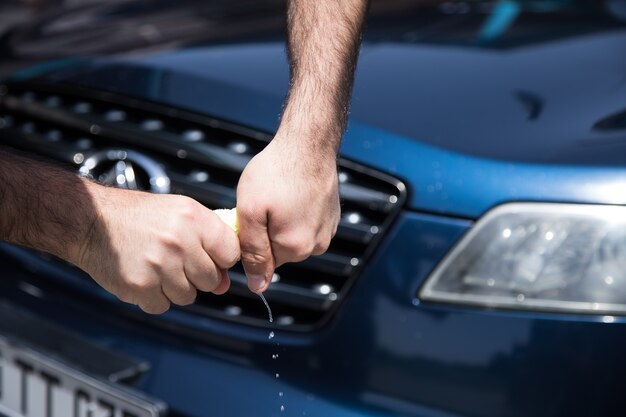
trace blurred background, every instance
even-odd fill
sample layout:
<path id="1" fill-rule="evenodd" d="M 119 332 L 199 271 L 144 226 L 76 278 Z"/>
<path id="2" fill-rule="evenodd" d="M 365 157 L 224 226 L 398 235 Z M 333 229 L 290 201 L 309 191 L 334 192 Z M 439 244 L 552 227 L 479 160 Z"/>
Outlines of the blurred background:
<path id="1" fill-rule="evenodd" d="M 254 33 L 256 37 L 263 34 L 282 35 L 284 24 L 285 0 L 249 0 L 227 1 L 183 0 L 174 2 L 167 0 L 0 0 L 0 59 L 3 74 L 30 61 L 59 56 L 83 54 L 97 54 L 173 47 L 185 43 L 225 39 L 234 40 Z M 421 4 L 433 2 L 402 0 L 373 0 L 371 12 L 377 16 L 409 9 Z"/>
<path id="2" fill-rule="evenodd" d="M 105 54 L 129 52 L 140 53 L 156 49 L 174 48 L 182 44 L 207 43 L 222 41 L 235 42 L 247 37 L 283 36 L 285 0 L 64 0 L 0 0 L 0 77 L 16 67 L 45 59 L 73 55 Z M 403 31 L 404 41 L 429 41 L 432 34 L 463 37 L 490 30 L 497 35 L 527 35 L 523 42 L 536 41 L 564 33 L 563 20 L 576 32 L 585 31 L 590 24 L 613 25 L 626 22 L 626 0 L 501 0 L 497 1 L 477 0 L 454 1 L 432 0 L 372 0 L 366 36 L 371 37 L 379 20 L 393 17 L 397 32 Z M 514 33 L 509 28 L 514 21 L 516 25 Z M 389 35 L 389 25 L 385 25 L 385 32 Z"/>

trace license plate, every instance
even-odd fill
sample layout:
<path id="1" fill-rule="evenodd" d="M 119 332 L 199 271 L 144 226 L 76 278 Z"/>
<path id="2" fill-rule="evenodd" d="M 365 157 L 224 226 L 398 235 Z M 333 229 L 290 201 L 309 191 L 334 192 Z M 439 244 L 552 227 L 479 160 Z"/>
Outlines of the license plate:
<path id="1" fill-rule="evenodd" d="M 90 376 L 66 364 L 46 356 L 42 353 L 0 335 L 0 416 L 15 417 L 156 417 L 163 416 L 165 412 L 165 405 L 155 400 L 150 399 L 126 387 Z"/>

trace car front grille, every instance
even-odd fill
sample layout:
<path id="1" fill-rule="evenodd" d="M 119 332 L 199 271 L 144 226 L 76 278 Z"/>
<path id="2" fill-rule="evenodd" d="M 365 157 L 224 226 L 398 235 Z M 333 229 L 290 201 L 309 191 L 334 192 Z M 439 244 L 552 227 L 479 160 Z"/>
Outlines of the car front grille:
<path id="1" fill-rule="evenodd" d="M 270 134 L 184 110 L 116 94 L 72 86 L 39 82 L 16 82 L 0 86 L 0 143 L 52 159 L 77 170 L 90 156 L 105 152 L 135 152 L 147 156 L 158 163 L 169 179 L 170 191 L 192 197 L 211 209 L 235 206 L 236 187 L 239 176 L 248 161 L 272 139 Z M 345 297 L 367 258 L 399 210 L 406 197 L 405 187 L 399 180 L 347 160 L 339 160 L 339 171 L 342 214 L 340 225 L 327 253 L 296 264 L 287 264 L 277 269 L 266 295 L 275 315 L 274 324 L 268 324 L 266 309 L 256 295 L 247 290 L 245 275 L 239 263 L 230 273 L 233 284 L 230 291 L 223 296 L 201 293 L 194 304 L 179 309 L 191 316 L 207 316 L 259 326 L 275 326 L 285 329 L 305 331 L 318 327 L 327 321 Z M 78 274 L 75 269 L 65 265 L 69 274 Z"/>

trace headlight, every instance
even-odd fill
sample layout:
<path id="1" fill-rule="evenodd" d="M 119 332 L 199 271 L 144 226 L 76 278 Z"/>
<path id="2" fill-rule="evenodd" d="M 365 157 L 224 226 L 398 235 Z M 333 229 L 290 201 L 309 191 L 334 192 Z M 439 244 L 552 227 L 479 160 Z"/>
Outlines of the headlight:
<path id="1" fill-rule="evenodd" d="M 573 312 L 612 313 L 626 313 L 626 207 L 566 204 L 512 203 L 495 208 L 477 222 L 427 280 L 420 293 L 420 299 L 485 306 Z"/>

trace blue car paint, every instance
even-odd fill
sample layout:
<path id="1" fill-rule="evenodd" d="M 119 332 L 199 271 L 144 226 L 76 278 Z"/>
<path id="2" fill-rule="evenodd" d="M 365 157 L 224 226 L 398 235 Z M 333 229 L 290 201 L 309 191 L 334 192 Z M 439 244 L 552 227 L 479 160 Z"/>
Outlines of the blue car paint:
<path id="1" fill-rule="evenodd" d="M 513 162 L 585 166 L 623 166 L 626 162 L 626 143 L 621 130 L 601 130 L 593 127 L 603 118 L 624 110 L 626 58 L 622 52 L 626 43 L 626 29 L 611 29 L 603 32 L 576 36 L 558 42 L 534 43 L 504 50 L 452 45 L 413 44 L 404 42 L 371 42 L 364 47 L 359 63 L 351 109 L 351 119 L 437 147 L 471 156 Z M 175 101 L 180 105 L 232 117 L 242 116 L 242 120 L 273 131 L 287 85 L 288 72 L 282 42 L 195 48 L 120 60 L 119 65 L 127 67 L 125 75 L 119 70 L 117 76 L 102 70 L 75 74 L 70 80 Z M 227 111 L 221 110 L 219 99 L 224 100 Z M 161 89 L 148 87 L 156 81 Z M 153 78 L 168 77 L 159 82 Z M 226 95 L 224 88 L 233 91 Z"/>
<path id="2" fill-rule="evenodd" d="M 278 348 L 267 337 L 267 331 L 231 325 L 238 333 L 229 335 L 211 331 L 212 343 L 176 336 L 147 324 L 139 325 L 115 314 L 105 317 L 98 313 L 90 299 L 53 293 L 41 300 L 20 292 L 13 280 L 2 280 L 2 293 L 13 301 L 25 305 L 109 347 L 149 361 L 153 366 L 138 387 L 145 392 L 163 399 L 175 410 L 185 416 L 279 416 L 280 392 L 288 415 L 329 416 L 380 416 L 401 415 L 426 417 L 482 415 L 489 416 L 608 415 L 626 405 L 621 392 L 622 376 L 626 370 L 622 352 L 626 337 L 623 318 L 609 324 L 594 316 L 574 316 L 454 307 L 414 302 L 416 290 L 436 264 L 471 223 L 432 215 L 405 213 L 398 220 L 333 321 L 321 331 L 302 336 L 277 333 Z M 271 360 L 272 353 L 279 353 L 279 361 Z"/>
<path id="3" fill-rule="evenodd" d="M 202 318 L 206 339 L 184 338 L 116 314 L 113 308 L 108 318 L 94 312 L 90 299 L 58 293 L 39 300 L 20 291 L 14 280 L 1 279 L 2 294 L 105 345 L 150 361 L 154 367 L 139 384 L 139 388 L 166 401 L 177 412 L 188 417 L 253 416 L 280 415 L 278 391 L 284 391 L 285 415 L 330 416 L 530 416 L 621 415 L 626 405 L 622 390 L 626 366 L 622 349 L 626 342 L 625 319 L 535 312 L 499 311 L 424 303 L 415 298 L 418 290 L 430 272 L 478 216 L 495 205 L 512 200 L 626 204 L 626 175 L 622 164 L 597 165 L 625 157 L 610 146 L 605 159 L 576 164 L 562 162 L 556 154 L 552 163 L 538 163 L 547 155 L 505 159 L 506 145 L 473 137 L 478 144 L 474 155 L 460 153 L 450 141 L 437 143 L 425 128 L 423 138 L 416 134 L 417 118 L 429 112 L 404 101 L 394 108 L 374 107 L 366 85 L 356 85 L 354 115 L 342 147 L 342 156 L 397 175 L 409 186 L 410 196 L 406 211 L 400 215 L 329 326 L 310 334 L 278 334 L 280 361 L 270 359 L 276 348 L 265 331 Z M 241 74 L 210 77 L 210 71 L 230 73 L 216 64 L 206 66 L 208 75 L 193 73 L 191 62 L 202 55 L 211 64 L 212 53 L 228 54 L 224 49 L 201 49 L 186 61 L 177 52 L 153 58 L 93 62 L 49 73 L 49 79 L 103 88 L 204 112 L 268 131 L 274 131 L 284 89 L 284 62 L 261 62 L 252 69 L 264 75 L 263 87 L 250 80 L 236 81 Z M 397 56 L 393 62 L 393 48 L 365 50 L 359 82 L 371 85 L 378 70 L 367 66 L 368 58 L 392 66 L 418 58 Z M 230 56 L 232 65 L 258 60 L 249 47 Z M 9 263 L 4 273 L 17 279 L 31 274 Z M 610 97 L 612 105 L 622 99 L 623 87 Z M 174 323 L 181 318 L 174 310 L 165 316 Z M 490 143 L 501 151 L 487 159 Z M 283 68 L 274 79 L 271 70 L 275 65 Z M 405 77 L 380 82 L 405 83 Z"/>

